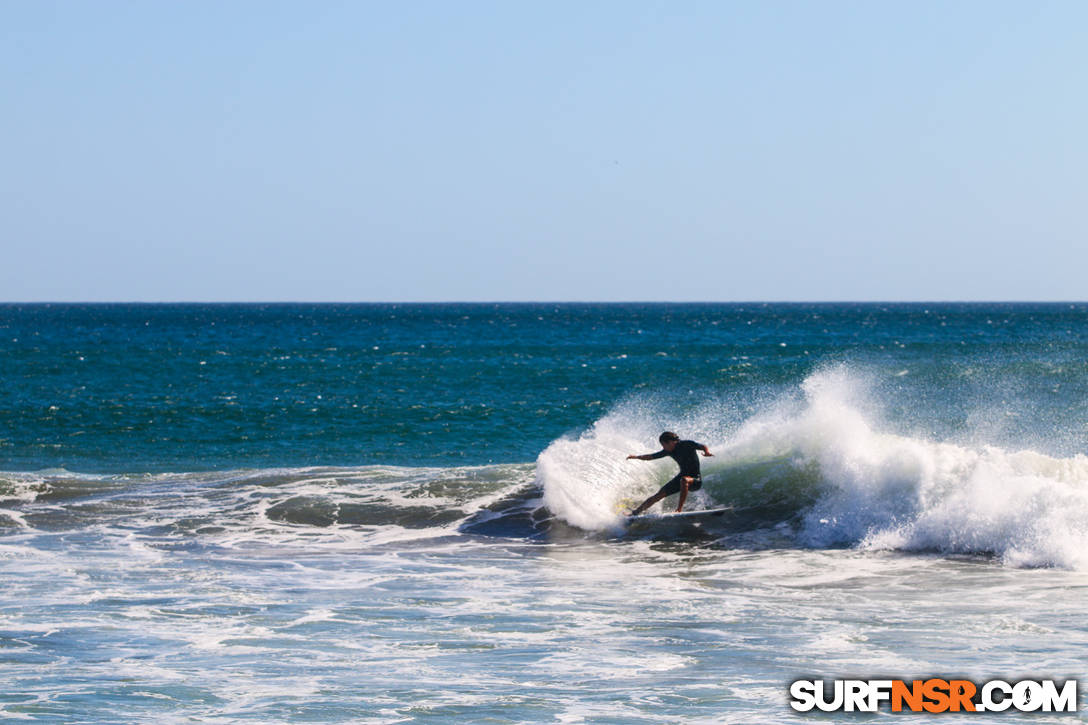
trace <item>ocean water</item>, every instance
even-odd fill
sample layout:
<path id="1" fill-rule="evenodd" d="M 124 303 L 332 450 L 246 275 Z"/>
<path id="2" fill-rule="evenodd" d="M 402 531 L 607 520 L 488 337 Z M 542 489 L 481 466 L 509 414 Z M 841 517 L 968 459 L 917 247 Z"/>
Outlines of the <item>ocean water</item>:
<path id="1" fill-rule="evenodd" d="M 0 305 L 0 683 L 0 718 L 43 722 L 682 723 L 919 720 L 909 715 L 800 714 L 788 708 L 793 679 L 966 677 L 972 679 L 1076 678 L 1088 683 L 1088 304 L 588 304 L 284 305 Z M 715 456 L 703 459 L 704 483 L 688 508 L 732 505 L 728 515 L 698 523 L 625 524 L 622 514 L 676 473 L 672 461 L 626 461 L 626 454 L 652 452 L 664 428 L 707 444 Z M 944 715 L 942 722 L 1085 720 L 1077 714 Z"/>

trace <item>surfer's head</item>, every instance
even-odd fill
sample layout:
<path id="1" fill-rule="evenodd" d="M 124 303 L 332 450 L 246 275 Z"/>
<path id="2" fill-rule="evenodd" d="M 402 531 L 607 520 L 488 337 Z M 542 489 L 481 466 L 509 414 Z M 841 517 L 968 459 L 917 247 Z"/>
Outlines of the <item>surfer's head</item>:
<path id="1" fill-rule="evenodd" d="M 670 451 L 675 447 L 676 443 L 680 440 L 678 435 L 670 431 L 664 431 L 659 437 L 659 442 L 665 450 Z"/>

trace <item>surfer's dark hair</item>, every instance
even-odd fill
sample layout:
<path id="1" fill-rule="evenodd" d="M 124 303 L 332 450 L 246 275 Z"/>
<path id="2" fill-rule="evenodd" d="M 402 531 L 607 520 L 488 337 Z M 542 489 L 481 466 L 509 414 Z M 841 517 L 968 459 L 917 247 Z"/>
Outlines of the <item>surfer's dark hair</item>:
<path id="1" fill-rule="evenodd" d="M 678 441 L 680 440 L 679 436 L 675 433 L 670 431 L 664 431 L 659 437 L 659 441 L 662 445 L 670 441 Z"/>

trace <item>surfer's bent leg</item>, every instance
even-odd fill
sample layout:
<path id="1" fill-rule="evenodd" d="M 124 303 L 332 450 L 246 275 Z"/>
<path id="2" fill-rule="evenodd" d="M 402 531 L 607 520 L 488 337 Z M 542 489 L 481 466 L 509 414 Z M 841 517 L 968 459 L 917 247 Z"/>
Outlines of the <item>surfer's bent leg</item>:
<path id="1" fill-rule="evenodd" d="M 696 491 L 700 489 L 702 485 L 701 476 L 679 476 L 682 480 L 679 503 L 676 512 L 681 512 L 686 501 L 689 491 Z"/>
<path id="2" fill-rule="evenodd" d="M 670 495 L 680 492 L 685 478 L 683 475 L 678 475 L 667 483 L 656 493 L 645 501 L 637 508 L 628 515 L 631 516 L 637 516 L 650 507 L 662 499 Z"/>
<path id="3" fill-rule="evenodd" d="M 683 476 L 681 483 L 681 487 L 679 500 L 676 512 L 678 513 L 682 511 L 688 495 L 690 483 L 694 480 L 688 476 Z"/>
<path id="4" fill-rule="evenodd" d="M 678 474 L 661 488 L 660 492 L 663 496 L 667 496 L 679 493 L 687 487 L 690 478 L 682 474 Z"/>

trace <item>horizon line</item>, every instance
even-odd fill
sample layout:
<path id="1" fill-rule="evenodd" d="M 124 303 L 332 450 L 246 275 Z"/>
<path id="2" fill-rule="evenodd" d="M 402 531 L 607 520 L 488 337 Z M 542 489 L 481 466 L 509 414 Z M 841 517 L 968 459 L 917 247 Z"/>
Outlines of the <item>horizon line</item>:
<path id="1" fill-rule="evenodd" d="M 793 300 L 544 300 L 296 300 L 195 300 L 14 300 L 0 301 L 1 306 L 28 305 L 449 305 L 453 304 L 472 305 L 627 305 L 634 304 L 657 305 L 667 304 L 684 305 L 710 305 L 714 304 L 745 305 L 867 304 L 1087 304 L 1088 300 L 1062 299 L 934 299 L 912 300 L 877 299 Z"/>

